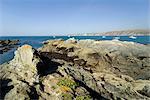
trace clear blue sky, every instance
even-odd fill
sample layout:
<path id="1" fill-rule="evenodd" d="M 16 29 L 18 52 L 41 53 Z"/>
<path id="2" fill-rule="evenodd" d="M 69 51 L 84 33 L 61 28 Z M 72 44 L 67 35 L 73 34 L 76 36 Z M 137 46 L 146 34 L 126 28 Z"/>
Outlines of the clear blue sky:
<path id="1" fill-rule="evenodd" d="M 109 31 L 118 30 L 131 29 L 148 29 L 149 19 L 150 16 L 148 15 L 150 11 L 149 4 L 149 0 L 0 0 L 0 35 L 50 35 L 57 34 L 80 33 L 98 32 Z"/>

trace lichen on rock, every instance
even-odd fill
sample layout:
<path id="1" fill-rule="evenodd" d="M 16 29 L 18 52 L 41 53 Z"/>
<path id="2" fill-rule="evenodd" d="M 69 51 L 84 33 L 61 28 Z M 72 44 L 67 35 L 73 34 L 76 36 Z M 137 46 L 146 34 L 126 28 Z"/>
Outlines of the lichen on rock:
<path id="1" fill-rule="evenodd" d="M 150 63 L 149 61 L 150 57 L 149 53 L 150 47 L 142 44 L 128 42 L 114 41 L 106 41 L 84 40 L 80 40 L 70 39 L 65 41 L 61 39 L 57 40 L 50 40 L 46 41 L 42 47 L 37 50 L 33 48 L 29 45 L 24 45 L 16 50 L 15 54 L 14 59 L 5 64 L 0 65 L 0 79 L 2 84 L 1 89 L 6 89 L 1 95 L 1 99 L 12 99 L 14 100 L 19 98 L 21 100 L 29 99 L 48 100 L 60 100 L 64 99 L 77 100 L 95 100 L 106 100 L 131 99 L 129 100 L 135 99 L 144 100 L 142 99 L 150 100 L 150 85 Z"/>

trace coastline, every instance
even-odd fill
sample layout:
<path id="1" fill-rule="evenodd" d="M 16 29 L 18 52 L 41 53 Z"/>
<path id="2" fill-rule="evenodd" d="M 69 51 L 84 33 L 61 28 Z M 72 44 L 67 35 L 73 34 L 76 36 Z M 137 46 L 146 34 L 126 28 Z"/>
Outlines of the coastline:
<path id="1" fill-rule="evenodd" d="M 116 31 L 102 32 L 92 33 L 88 33 L 74 34 L 67 34 L 70 36 L 149 36 L 150 34 L 150 30 L 146 29 L 148 30 L 144 29 L 136 29 L 134 30 L 124 30 Z"/>
<path id="2" fill-rule="evenodd" d="M 104 36 L 106 37 L 102 36 L 69 36 L 71 37 L 65 36 L 54 36 L 56 37 L 52 36 L 12 36 L 14 37 L 10 36 L 6 36 L 4 37 L 0 37 L 0 40 L 11 41 L 19 40 L 18 44 L 14 46 L 16 47 L 16 48 L 12 48 L 14 47 L 13 45 L 7 46 L 5 47 L 12 47 L 9 49 L 7 49 L 7 51 L 3 53 L 5 54 L 0 54 L 0 59 L 1 57 L 0 64 L 1 64 L 5 62 L 7 62 L 12 59 L 14 55 L 14 51 L 15 51 L 17 47 L 21 46 L 25 44 L 29 44 L 30 45 L 34 48 L 36 49 L 42 46 L 43 46 L 43 41 L 50 40 L 48 39 L 52 40 L 61 39 L 66 40 L 70 38 L 73 38 L 79 40 L 83 40 L 90 39 L 98 41 L 109 40 L 109 41 L 114 40 L 125 41 L 138 43 L 146 45 L 149 45 L 150 43 L 150 36 L 137 36 L 133 38 L 128 36 Z M 4 47 L 0 48 L 3 50 Z"/>
<path id="3" fill-rule="evenodd" d="M 47 40 L 41 48 L 35 49 L 29 45 L 24 45 L 20 47 L 15 51 L 15 55 L 13 59 L 7 63 L 0 65 L 0 78 L 2 82 L 2 88 L 8 89 L 8 92 L 4 92 L 1 96 L 5 99 L 15 98 L 26 99 L 24 98 L 33 99 L 56 99 L 60 100 L 65 98 L 76 99 L 82 98 L 87 100 L 94 99 L 142 99 L 150 99 L 149 93 L 150 85 L 150 75 L 150 61 L 149 63 L 150 54 L 149 56 L 150 47 L 142 44 L 131 42 L 113 41 L 107 40 L 103 41 L 89 40 L 76 40 L 72 38 L 71 39 L 65 40 L 60 39 L 58 40 Z"/>

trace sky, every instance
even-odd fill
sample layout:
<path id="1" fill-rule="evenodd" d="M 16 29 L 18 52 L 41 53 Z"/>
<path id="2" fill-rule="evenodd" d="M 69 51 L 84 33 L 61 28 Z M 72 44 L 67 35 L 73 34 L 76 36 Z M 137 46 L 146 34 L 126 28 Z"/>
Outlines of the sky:
<path id="1" fill-rule="evenodd" d="M 150 0 L 0 0 L 0 35 L 6 36 L 19 36 L 17 35 L 26 36 L 37 36 L 62 35 L 76 33 L 92 33 L 112 31 L 118 30 L 135 29 L 149 29 L 150 17 L 150 9 L 149 4 L 150 6 Z"/>

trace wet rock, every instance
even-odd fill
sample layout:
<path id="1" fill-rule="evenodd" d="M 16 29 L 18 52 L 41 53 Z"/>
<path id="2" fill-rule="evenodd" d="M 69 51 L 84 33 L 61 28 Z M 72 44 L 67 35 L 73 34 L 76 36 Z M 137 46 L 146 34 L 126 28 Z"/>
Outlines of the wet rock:
<path id="1" fill-rule="evenodd" d="M 19 46 L 19 40 L 0 40 L 0 54 L 4 54 L 3 53 L 8 51 L 12 49 L 13 48 L 17 47 L 18 44 Z"/>

